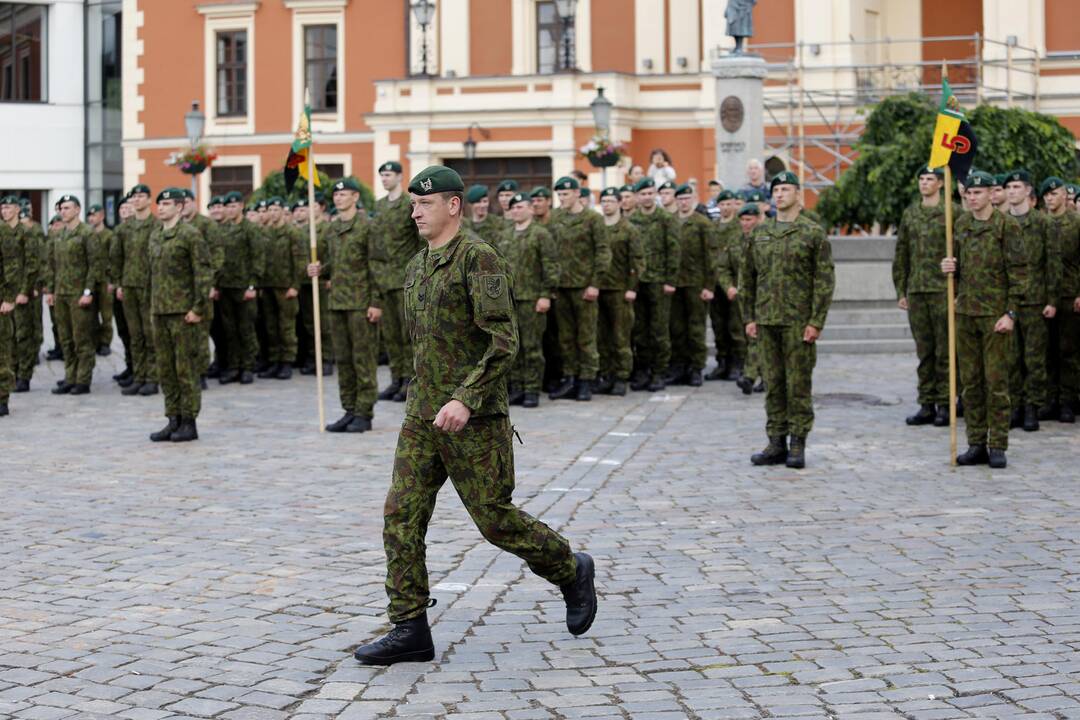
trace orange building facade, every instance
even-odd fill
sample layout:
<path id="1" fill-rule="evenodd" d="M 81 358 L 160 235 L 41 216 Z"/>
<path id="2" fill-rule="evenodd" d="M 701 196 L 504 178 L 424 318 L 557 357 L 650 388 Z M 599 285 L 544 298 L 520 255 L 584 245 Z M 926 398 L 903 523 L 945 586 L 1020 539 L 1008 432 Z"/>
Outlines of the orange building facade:
<path id="1" fill-rule="evenodd" d="M 423 28 L 405 0 L 124 0 L 124 177 L 127 187 L 140 180 L 156 188 L 188 181 L 165 160 L 185 144 L 184 115 L 197 100 L 207 117 L 203 137 L 220 155 L 213 168 L 199 177 L 200 200 L 229 189 L 251 190 L 282 164 L 308 87 L 313 95 L 316 162 L 331 175 L 353 175 L 377 189 L 377 166 L 390 159 L 402 162 L 407 175 L 430 163 L 447 163 L 469 178 L 492 183 L 507 175 L 535 185 L 578 168 L 599 188 L 603 178 L 577 151 L 596 132 L 590 106 L 600 87 L 614 104 L 610 133 L 629 148 L 625 166 L 607 171 L 607 183 L 621 182 L 630 162 L 647 165 L 652 148 L 665 148 L 683 181 L 695 177 L 702 186 L 715 172 L 716 83 L 710 71 L 712 58 L 731 46 L 722 16 L 727 0 L 578 0 L 573 18 L 560 20 L 554 0 L 435 0 L 431 21 Z M 880 93 L 910 89 L 893 67 L 907 67 L 930 86 L 927 68 L 946 58 L 968 68 L 979 100 L 1039 105 L 1073 125 L 1080 109 L 1074 106 L 1080 72 L 1080 35 L 1068 0 L 1016 3 L 1003 0 L 957 0 L 944 18 L 929 0 L 765 0 L 755 8 L 755 34 L 751 47 L 771 64 L 766 86 L 766 135 L 771 167 L 801 167 L 810 186 L 821 187 L 845 168 L 843 157 L 858 133 L 859 110 Z M 836 98 L 831 113 L 807 111 L 813 93 Z M 1034 73 L 1001 77 L 1007 54 Z M 475 141 L 475 157 L 468 159 L 465 140 Z M 927 43 L 918 38 L 954 37 Z"/>

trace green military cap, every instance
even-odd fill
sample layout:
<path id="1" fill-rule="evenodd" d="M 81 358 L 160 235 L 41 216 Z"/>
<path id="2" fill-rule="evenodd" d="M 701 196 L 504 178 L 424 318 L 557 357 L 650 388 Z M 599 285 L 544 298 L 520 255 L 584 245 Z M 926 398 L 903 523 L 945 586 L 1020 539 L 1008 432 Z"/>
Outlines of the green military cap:
<path id="1" fill-rule="evenodd" d="M 219 195 L 220 196 L 213 196 L 208 202 L 208 207 L 221 206 L 225 205 L 225 198 Z"/>
<path id="2" fill-rule="evenodd" d="M 159 203 L 165 200 L 182 201 L 186 196 L 185 191 L 179 188 L 169 187 L 159 192 L 156 198 L 156 202 Z"/>
<path id="3" fill-rule="evenodd" d="M 268 208 L 269 204 L 269 200 L 264 198 L 258 201 L 255 205 L 255 210 L 262 210 Z"/>
<path id="4" fill-rule="evenodd" d="M 59 215 L 55 215 L 50 218 L 49 223 L 50 225 L 54 223 L 61 223 L 62 221 L 61 217 Z"/>
<path id="5" fill-rule="evenodd" d="M 1080 190 L 1080 186 L 1075 184 L 1071 183 L 1066 185 L 1067 193 L 1071 195 L 1076 195 Z"/>
<path id="6" fill-rule="evenodd" d="M 716 199 L 717 202 L 721 202 L 729 200 L 734 200 L 739 199 L 735 192 L 726 189 L 721 191 L 718 195 Z"/>
<path id="7" fill-rule="evenodd" d="M 13 195 L 6 195 L 0 199 L 0 205 L 19 204 L 21 205 L 19 198 Z"/>
<path id="8" fill-rule="evenodd" d="M 308 203 L 307 199 L 302 198 L 293 203 L 290 210 L 295 210 L 299 208 L 308 208 Z"/>
<path id="9" fill-rule="evenodd" d="M 267 207 L 271 207 L 275 206 L 284 208 L 286 205 L 284 199 L 279 196 L 273 196 L 267 200 Z"/>
<path id="10" fill-rule="evenodd" d="M 549 199 L 552 197 L 552 193 L 550 189 L 546 187 L 542 186 L 538 186 L 533 189 L 529 194 L 531 198 L 543 197 Z"/>
<path id="11" fill-rule="evenodd" d="M 30 217 L 30 210 L 25 207 L 21 207 L 19 213 L 19 219 Z"/>
<path id="12" fill-rule="evenodd" d="M 505 179 L 500 182 L 497 188 L 497 193 L 506 192 L 518 192 L 519 188 L 519 184 L 515 180 L 509 179 Z"/>
<path id="13" fill-rule="evenodd" d="M 628 192 L 634 192 L 632 185 L 626 184 L 618 188 L 619 193 Z"/>
<path id="14" fill-rule="evenodd" d="M 586 187 L 579 187 L 579 196 L 582 198 L 587 198 L 591 196 L 591 191 Z"/>
<path id="15" fill-rule="evenodd" d="M 688 184 L 682 184 L 675 188 L 675 197 L 690 196 L 694 194 L 693 188 Z"/>
<path id="16" fill-rule="evenodd" d="M 464 192 L 464 184 L 459 174 L 451 168 L 441 165 L 434 165 L 426 168 L 413 177 L 407 189 L 410 193 L 422 196 L 439 193 L 450 192 Z"/>
<path id="17" fill-rule="evenodd" d="M 103 211 L 102 205 L 95 203 L 87 207 L 86 211 L 87 215 L 91 215 L 97 212 Z"/>
<path id="18" fill-rule="evenodd" d="M 987 188 L 991 188 L 999 185 L 994 175 L 984 171 L 975 170 L 969 174 L 964 184 L 965 188 L 983 187 Z"/>
<path id="19" fill-rule="evenodd" d="M 315 202 L 318 204 L 326 204 L 326 199 L 322 191 L 317 191 L 314 195 Z"/>
<path id="20" fill-rule="evenodd" d="M 182 190 L 184 198 L 194 200 L 196 195 L 188 188 L 183 188 Z"/>
<path id="21" fill-rule="evenodd" d="M 242 194 L 238 191 L 231 191 L 226 194 L 223 197 L 224 202 L 227 204 L 235 202 L 238 203 L 242 203 L 244 199 Z"/>
<path id="22" fill-rule="evenodd" d="M 509 202 L 509 206 L 512 207 L 520 203 L 530 203 L 530 198 L 528 194 L 520 192 L 516 192 L 512 197 Z"/>
<path id="23" fill-rule="evenodd" d="M 1040 196 L 1044 195 L 1052 191 L 1067 186 L 1062 178 L 1056 176 L 1052 176 L 1045 179 L 1040 186 Z"/>
<path id="24" fill-rule="evenodd" d="M 993 187 L 1003 187 L 1006 181 L 1007 173 L 1001 173 L 999 174 L 993 175 L 994 180 Z"/>
<path id="25" fill-rule="evenodd" d="M 1006 184 L 1010 182 L 1021 182 L 1027 184 L 1031 184 L 1031 176 L 1029 171 L 1021 168 L 1011 171 L 1004 176 L 1004 183 Z"/>
<path id="26" fill-rule="evenodd" d="M 403 168 L 400 162 L 394 161 L 389 161 L 384 163 L 379 167 L 378 172 L 388 172 L 401 173 L 403 172 Z"/>
<path id="27" fill-rule="evenodd" d="M 658 187 L 658 190 L 668 190 L 666 189 L 675 190 L 677 185 L 672 181 L 666 181 Z"/>
<path id="28" fill-rule="evenodd" d="M 639 192 L 645 189 L 651 188 L 655 188 L 655 181 L 650 177 L 645 177 L 638 181 L 633 187 L 634 192 Z"/>
<path id="29" fill-rule="evenodd" d="M 790 171 L 783 171 L 775 176 L 770 183 L 770 191 L 780 185 L 792 185 L 796 187 L 800 186 L 799 180 L 796 174 Z"/>
<path id="30" fill-rule="evenodd" d="M 128 193 L 129 196 L 140 193 L 150 195 L 151 191 L 148 185 L 140 183 L 135 185 Z"/>
<path id="31" fill-rule="evenodd" d="M 609 197 L 613 197 L 618 198 L 621 191 L 623 190 L 620 188 L 613 187 L 609 187 L 600 192 L 600 198 Z"/>
<path id="32" fill-rule="evenodd" d="M 331 189 L 332 192 L 341 191 L 345 190 L 346 191 L 360 192 L 360 188 L 358 183 L 355 179 L 351 178 L 344 178 L 335 182 Z"/>
<path id="33" fill-rule="evenodd" d="M 940 178 L 944 176 L 944 170 L 940 167 L 931 169 L 928 165 L 924 165 L 919 170 L 916 175 L 917 178 L 926 175 L 934 175 Z"/>
<path id="34" fill-rule="evenodd" d="M 27 198 L 24 197 L 19 199 L 19 204 L 24 207 L 28 207 L 31 206 L 31 201 Z"/>
<path id="35" fill-rule="evenodd" d="M 744 192 L 743 200 L 746 202 L 759 203 L 765 203 L 766 199 L 764 193 L 759 190 L 749 190 Z"/>
<path id="36" fill-rule="evenodd" d="M 467 202 L 472 203 L 478 202 L 485 197 L 488 196 L 489 190 L 486 185 L 478 184 L 474 184 L 467 190 L 466 197 Z"/>
<path id="37" fill-rule="evenodd" d="M 81 207 L 81 202 L 78 197 L 72 194 L 66 194 L 61 196 L 57 202 L 58 205 L 67 202 L 72 202 L 77 206 Z"/>
<path id="38" fill-rule="evenodd" d="M 557 191 L 562 190 L 579 190 L 580 185 L 577 179 L 569 176 L 563 176 L 556 181 L 553 188 Z"/>
<path id="39" fill-rule="evenodd" d="M 744 205 L 738 212 L 738 216 L 741 217 L 747 215 L 760 215 L 760 207 L 755 203 L 751 202 Z"/>

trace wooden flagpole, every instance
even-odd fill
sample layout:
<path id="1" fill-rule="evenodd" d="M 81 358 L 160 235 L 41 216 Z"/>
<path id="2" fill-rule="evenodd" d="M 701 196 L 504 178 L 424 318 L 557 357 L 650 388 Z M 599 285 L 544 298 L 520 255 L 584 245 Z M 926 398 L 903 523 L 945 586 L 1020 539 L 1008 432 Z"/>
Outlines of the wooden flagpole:
<path id="1" fill-rule="evenodd" d="M 956 345 L 955 292 L 955 273 L 947 273 L 947 313 L 949 376 L 950 447 L 950 463 L 955 467 L 958 450 L 957 425 L 957 368 Z M 945 211 L 946 257 L 954 257 L 952 196 L 953 190 L 953 181 L 951 168 L 947 163 L 944 168 L 945 176 L 945 190 L 944 195 Z M 942 67 L 942 79 L 948 80 L 947 64 L 943 60 Z"/>
<path id="2" fill-rule="evenodd" d="M 311 282 L 315 349 L 315 363 L 317 386 L 317 397 L 319 417 L 319 433 L 325 432 L 326 420 L 324 397 L 324 386 L 321 323 L 321 313 L 319 295 L 320 277 L 314 277 Z M 308 191 L 310 260 L 313 265 L 319 262 L 317 247 L 317 232 L 314 215 L 316 170 L 313 158 L 313 142 L 308 148 L 306 161 L 308 173 L 307 187 Z M 310 106 L 310 91 L 305 88 L 305 107 Z"/>

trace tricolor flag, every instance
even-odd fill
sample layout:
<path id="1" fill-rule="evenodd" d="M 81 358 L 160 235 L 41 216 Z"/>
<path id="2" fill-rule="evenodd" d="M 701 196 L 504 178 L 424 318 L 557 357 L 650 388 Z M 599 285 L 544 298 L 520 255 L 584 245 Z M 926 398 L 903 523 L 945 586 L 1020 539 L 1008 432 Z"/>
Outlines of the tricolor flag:
<path id="1" fill-rule="evenodd" d="M 291 192 L 299 175 L 309 182 L 313 182 L 309 176 L 308 159 L 312 142 L 312 136 L 310 127 L 311 111 L 310 106 L 306 106 L 299 120 L 295 138 L 290 150 L 284 169 L 284 177 L 287 194 Z M 320 186 L 317 170 L 312 159 L 311 165 L 314 176 L 314 183 L 316 187 Z"/>
<path id="2" fill-rule="evenodd" d="M 934 132 L 930 159 L 928 165 L 932 169 L 948 165 L 957 181 L 963 183 L 969 174 L 977 148 L 976 138 L 947 80 L 943 79 L 942 98 Z"/>

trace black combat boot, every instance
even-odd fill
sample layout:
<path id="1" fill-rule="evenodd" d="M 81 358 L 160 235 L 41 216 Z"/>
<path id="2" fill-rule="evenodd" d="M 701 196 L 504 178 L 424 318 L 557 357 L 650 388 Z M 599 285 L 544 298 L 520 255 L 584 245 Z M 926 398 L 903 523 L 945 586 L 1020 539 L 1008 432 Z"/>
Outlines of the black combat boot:
<path id="1" fill-rule="evenodd" d="M 7 403 L 0 403 L 0 417 L 6 416 L 10 414 L 9 408 Z"/>
<path id="2" fill-rule="evenodd" d="M 587 553 L 579 552 L 574 554 L 576 562 L 576 576 L 573 582 L 560 587 L 566 604 L 566 622 L 569 632 L 575 636 L 580 636 L 589 630 L 595 618 L 598 606 L 594 582 L 595 570 L 593 559 Z"/>
<path id="3" fill-rule="evenodd" d="M 71 386 L 70 395 L 83 395 L 91 393 L 90 384 L 76 384 Z"/>
<path id="4" fill-rule="evenodd" d="M 200 376 L 200 390 L 208 390 L 207 376 Z"/>
<path id="5" fill-rule="evenodd" d="M 198 434 L 195 419 L 182 417 L 178 428 L 171 434 L 170 439 L 173 442 L 189 442 L 198 439 Z"/>
<path id="6" fill-rule="evenodd" d="M 26 379 L 16 379 L 14 390 L 15 393 L 20 393 L 29 392 L 30 388 L 30 380 Z"/>
<path id="7" fill-rule="evenodd" d="M 933 423 L 934 427 L 945 427 L 950 425 L 949 407 L 945 403 L 937 406 Z"/>
<path id="8" fill-rule="evenodd" d="M 703 383 L 702 372 L 698 369 L 692 369 L 687 372 L 686 381 L 687 385 L 693 387 L 700 387 Z"/>
<path id="9" fill-rule="evenodd" d="M 170 441 L 172 434 L 179 429 L 180 422 L 178 416 L 168 416 L 168 424 L 161 430 L 150 435 L 149 438 L 152 442 L 161 442 Z"/>
<path id="10" fill-rule="evenodd" d="M 268 365 L 265 369 L 257 373 L 257 377 L 261 379 L 268 379 L 276 377 L 281 367 L 281 365 L 277 363 L 273 363 Z"/>
<path id="11" fill-rule="evenodd" d="M 101 357 L 108 357 L 111 353 L 111 348 L 105 345 L 101 345 L 96 350 L 96 354 Z"/>
<path id="12" fill-rule="evenodd" d="M 386 666 L 401 662 L 427 662 L 434 659 L 434 646 L 426 613 L 394 625 L 392 629 L 383 637 L 371 643 L 361 646 L 354 651 L 354 656 L 361 664 L 370 665 Z"/>
<path id="13" fill-rule="evenodd" d="M 55 395 L 63 395 L 70 394 L 74 386 L 75 385 L 69 384 L 65 381 L 61 380 L 58 385 L 51 390 L 51 393 Z"/>
<path id="14" fill-rule="evenodd" d="M 113 380 L 119 382 L 133 378 L 133 372 L 130 367 L 126 367 L 121 373 L 115 374 L 112 377 Z"/>
<path id="15" fill-rule="evenodd" d="M 549 399 L 556 400 L 569 398 L 575 392 L 576 384 L 576 378 L 572 376 L 565 376 L 560 380 L 558 385 L 549 393 Z"/>
<path id="16" fill-rule="evenodd" d="M 218 365 L 216 361 L 210 364 L 207 369 L 206 376 L 207 378 L 216 379 L 220 379 L 222 372 Z"/>
<path id="17" fill-rule="evenodd" d="M 753 378 L 743 375 L 735 381 L 737 386 L 744 395 L 750 395 L 752 392 L 754 383 Z"/>
<path id="18" fill-rule="evenodd" d="M 121 395 L 124 396 L 133 396 L 138 395 L 143 383 L 134 381 L 133 381 L 126 386 L 122 386 Z"/>
<path id="19" fill-rule="evenodd" d="M 923 403 L 915 414 L 907 417 L 905 421 L 908 426 L 919 426 L 933 423 L 936 417 L 935 405 Z"/>
<path id="20" fill-rule="evenodd" d="M 534 392 L 527 392 L 523 394 L 522 407 L 525 408 L 536 408 L 539 404 L 539 394 Z"/>
<path id="21" fill-rule="evenodd" d="M 412 381 L 412 378 L 403 378 L 399 380 L 399 388 L 392 399 L 395 402 L 404 402 L 407 400 L 408 388 Z"/>
<path id="22" fill-rule="evenodd" d="M 369 431 L 372 429 L 372 419 L 367 417 L 358 416 L 354 416 L 352 420 L 346 428 L 344 432 L 351 433 L 361 433 Z"/>
<path id="23" fill-rule="evenodd" d="M 1060 408 L 1058 420 L 1062 423 L 1071 424 L 1075 423 L 1075 412 L 1070 402 L 1062 402 Z"/>
<path id="24" fill-rule="evenodd" d="M 801 437 L 792 435 L 790 439 L 790 447 L 785 464 L 787 468 L 800 469 L 805 468 L 805 437 Z"/>
<path id="25" fill-rule="evenodd" d="M 593 380 L 589 380 L 582 379 L 577 382 L 577 384 L 575 400 L 584 402 L 591 401 L 593 388 Z"/>
<path id="26" fill-rule="evenodd" d="M 1039 425 L 1038 412 L 1036 406 L 1032 404 L 1029 404 L 1024 407 L 1022 428 L 1026 432 L 1034 432 L 1039 430 Z"/>
<path id="27" fill-rule="evenodd" d="M 332 376 L 334 373 L 334 363 L 329 361 L 323 361 L 323 376 L 326 377 Z"/>
<path id="28" fill-rule="evenodd" d="M 971 446 L 963 453 L 957 457 L 957 464 L 961 466 L 971 466 L 988 463 L 989 459 L 986 444 L 976 444 Z"/>
<path id="29" fill-rule="evenodd" d="M 310 376 L 316 374 L 316 367 L 315 363 L 313 359 L 308 359 L 300 370 L 300 375 Z"/>
<path id="30" fill-rule="evenodd" d="M 239 383 L 242 384 L 251 384 L 254 382 L 254 378 L 253 373 L 249 370 L 245 370 L 241 372 Z"/>
<path id="31" fill-rule="evenodd" d="M 377 398 L 378 400 L 391 401 L 400 389 L 400 379 L 392 379 L 391 383 L 383 390 L 378 393 Z"/>
<path id="32" fill-rule="evenodd" d="M 729 381 L 738 381 L 742 376 L 744 366 L 744 362 L 739 359 L 733 359 L 729 365 L 729 370 L 728 377 L 722 379 Z"/>
<path id="33" fill-rule="evenodd" d="M 710 381 L 727 380 L 730 375 L 728 367 L 728 361 L 724 358 L 718 358 L 716 367 L 705 376 L 705 380 Z"/>
<path id="34" fill-rule="evenodd" d="M 50 361 L 57 360 L 63 360 L 63 353 L 62 349 L 58 348 L 52 348 L 46 352 L 46 359 Z"/>
<path id="35" fill-rule="evenodd" d="M 627 383 L 622 380 L 615 380 L 613 383 L 609 394 L 613 396 L 625 396 L 627 393 Z"/>
<path id="36" fill-rule="evenodd" d="M 648 387 L 650 383 L 650 378 L 647 372 L 638 372 L 631 378 L 630 385 L 630 389 L 633 391 L 645 391 Z"/>
<path id="37" fill-rule="evenodd" d="M 998 448 L 990 448 L 988 452 L 989 456 L 988 463 L 992 469 L 1003 469 L 1007 467 L 1006 451 Z"/>
<path id="38" fill-rule="evenodd" d="M 132 385 L 137 384 L 133 374 L 118 380 L 117 381 L 118 386 L 124 389 L 126 389 Z"/>
<path id="39" fill-rule="evenodd" d="M 754 385 L 753 390 L 754 393 L 764 393 L 767 388 L 766 384 L 763 378 Z"/>
<path id="40" fill-rule="evenodd" d="M 665 390 L 667 385 L 663 377 L 658 374 L 654 374 L 651 379 L 646 389 L 649 392 L 660 392 Z"/>
<path id="41" fill-rule="evenodd" d="M 773 436 L 769 438 L 769 444 L 762 452 L 754 454 L 751 458 L 752 464 L 758 466 L 774 465 L 787 463 L 788 453 L 786 436 Z"/>
<path id="42" fill-rule="evenodd" d="M 325 428 L 327 432 L 338 433 L 343 433 L 354 418 L 354 415 L 347 410 L 344 415 L 338 420 L 332 423 L 328 424 Z"/>
<path id="43" fill-rule="evenodd" d="M 1010 414 L 1010 429 L 1022 428 L 1024 422 L 1024 411 L 1022 407 L 1015 407 Z"/>
<path id="44" fill-rule="evenodd" d="M 666 385 L 677 385 L 686 384 L 688 372 L 686 367 L 682 365 L 673 365 L 669 367 L 664 379 Z"/>
<path id="45" fill-rule="evenodd" d="M 219 379 L 219 383 L 223 385 L 237 382 L 240 378 L 240 372 L 235 369 L 227 370 L 220 375 Z"/>
<path id="46" fill-rule="evenodd" d="M 1053 420 L 1058 418 L 1060 412 L 1058 403 L 1055 402 L 1051 402 L 1046 405 L 1038 409 L 1038 421 L 1044 421 Z"/>
<path id="47" fill-rule="evenodd" d="M 523 402 L 525 394 L 524 390 L 518 386 L 514 385 L 510 385 L 508 389 L 508 404 L 512 406 L 517 405 L 521 405 Z"/>
<path id="48" fill-rule="evenodd" d="M 596 379 L 593 388 L 593 392 L 597 394 L 610 394 L 615 381 L 607 376 L 601 376 Z"/>
<path id="49" fill-rule="evenodd" d="M 160 392 L 157 383 L 148 382 L 141 385 L 138 391 L 138 396 L 151 396 L 156 395 Z"/>
<path id="50" fill-rule="evenodd" d="M 283 380 L 291 379 L 293 372 L 292 366 L 287 363 L 282 363 L 279 367 L 277 372 L 274 376 L 276 379 Z"/>

